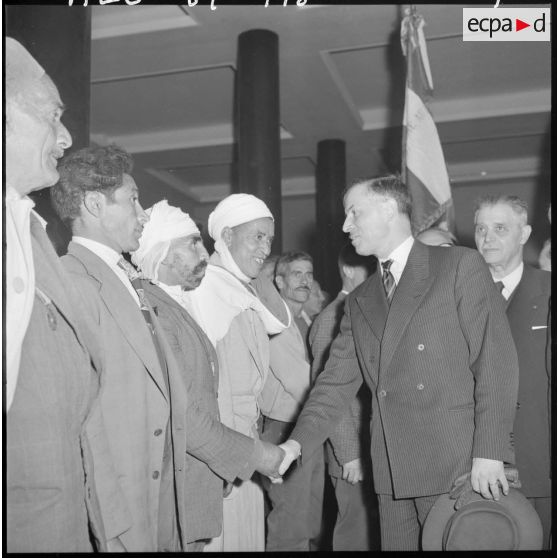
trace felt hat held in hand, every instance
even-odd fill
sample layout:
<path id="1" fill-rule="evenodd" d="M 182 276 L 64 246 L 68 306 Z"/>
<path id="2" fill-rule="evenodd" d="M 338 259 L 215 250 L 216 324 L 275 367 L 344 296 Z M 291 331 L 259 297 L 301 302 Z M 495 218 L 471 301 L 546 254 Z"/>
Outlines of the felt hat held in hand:
<path id="1" fill-rule="evenodd" d="M 517 488 L 520 484 L 518 479 L 517 470 L 507 468 L 506 473 L 510 488 L 507 496 L 501 494 L 499 501 L 490 500 L 473 491 L 470 481 L 470 474 L 459 477 L 449 493 L 440 496 L 430 511 L 423 528 L 422 543 L 423 550 L 462 550 L 540 550 L 542 546 L 542 528 L 540 520 L 533 506 Z"/>

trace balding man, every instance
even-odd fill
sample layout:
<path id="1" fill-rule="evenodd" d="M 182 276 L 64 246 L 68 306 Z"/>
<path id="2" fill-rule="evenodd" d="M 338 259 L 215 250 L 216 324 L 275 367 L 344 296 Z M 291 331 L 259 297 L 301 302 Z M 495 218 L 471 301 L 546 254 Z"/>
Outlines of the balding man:
<path id="1" fill-rule="evenodd" d="M 204 276 L 207 266 L 208 255 L 196 224 L 187 214 L 163 200 L 146 210 L 149 219 L 143 230 L 138 249 L 132 253 L 132 260 L 142 271 L 146 278 L 141 281 L 147 297 L 153 306 L 185 379 L 188 391 L 187 434 L 187 465 L 180 473 L 188 504 L 185 516 L 187 551 L 202 552 L 206 540 L 219 536 L 222 526 L 223 479 L 231 483 L 238 477 L 240 481 L 248 481 L 255 470 L 267 475 L 276 474 L 284 453 L 279 448 L 240 433 L 220 423 L 217 396 L 219 369 L 217 355 L 209 339 L 188 312 L 188 293 L 198 287 Z"/>
<path id="2" fill-rule="evenodd" d="M 506 311 L 519 359 L 519 386 L 517 407 L 514 425 L 515 455 L 523 492 L 531 501 L 540 516 L 544 532 L 544 548 L 548 548 L 552 522 L 551 412 L 550 389 L 551 369 L 547 362 L 548 326 L 550 322 L 551 275 L 548 271 L 539 270 L 523 262 L 523 248 L 531 233 L 531 227 L 528 223 L 528 208 L 526 203 L 516 196 L 500 195 L 481 198 L 477 203 L 475 214 L 475 241 L 478 249 L 488 265 L 494 282 L 499 286 L 506 305 Z"/>
<path id="3" fill-rule="evenodd" d="M 270 253 L 274 232 L 273 216 L 263 201 L 249 194 L 234 194 L 221 201 L 209 216 L 208 230 L 215 243 L 215 252 L 210 258 L 205 277 L 198 288 L 191 293 L 191 312 L 216 349 L 219 365 L 218 403 L 222 423 L 252 438 L 258 438 L 257 425 L 260 416 L 258 400 L 267 376 L 269 367 L 269 335 L 279 333 L 288 325 L 287 310 L 281 320 L 271 313 L 258 297 L 250 282 L 258 276 L 265 260 Z M 234 485 L 224 501 L 223 514 L 223 533 L 207 546 L 206 551 L 263 551 L 265 547 L 264 534 L 264 495 L 258 479 L 254 478 Z"/>
<path id="4" fill-rule="evenodd" d="M 8 552 L 85 552 L 93 550 L 89 534 L 90 526 L 96 540 L 103 538 L 91 477 L 92 461 L 82 428 L 99 385 L 91 365 L 91 341 L 81 321 L 80 302 L 44 230 L 45 222 L 32 210 L 34 203 L 27 197 L 30 192 L 53 186 L 59 178 L 56 162 L 73 142 L 61 119 L 64 108 L 56 86 L 42 68 L 20 43 L 8 37 L 5 43 L 5 80 L 6 122 L 5 136 L 6 170 L 6 378 L 6 535 Z"/>

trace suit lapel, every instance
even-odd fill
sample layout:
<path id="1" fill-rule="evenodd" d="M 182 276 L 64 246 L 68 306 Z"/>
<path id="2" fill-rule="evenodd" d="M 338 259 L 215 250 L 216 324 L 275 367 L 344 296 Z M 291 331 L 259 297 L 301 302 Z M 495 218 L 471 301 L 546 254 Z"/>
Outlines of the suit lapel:
<path id="1" fill-rule="evenodd" d="M 376 272 L 369 278 L 366 290 L 360 295 L 356 297 L 356 301 L 366 322 L 380 343 L 383 336 L 388 310 L 387 300 L 384 292 L 380 273 Z"/>
<path id="2" fill-rule="evenodd" d="M 104 261 L 88 249 L 72 242 L 69 246 L 68 253 L 81 261 L 91 276 L 96 279 L 100 286 L 98 290 L 106 308 L 122 332 L 129 344 L 143 363 L 152 378 L 165 398 L 168 399 L 167 389 L 152 338 L 140 309 L 120 280 Z"/>
<path id="3" fill-rule="evenodd" d="M 524 265 L 523 274 L 519 283 L 508 300 L 506 308 L 508 312 L 512 312 L 517 311 L 518 314 L 522 314 L 527 310 L 527 314 L 530 314 L 529 310 L 530 304 L 543 294 L 540 284 L 537 280 L 533 280 L 533 276 L 531 273 L 531 269 L 526 265 Z"/>
<path id="4" fill-rule="evenodd" d="M 429 263 L 429 252 L 427 246 L 415 241 L 412 248 L 403 273 L 394 294 L 384 329 L 380 359 L 380 369 L 384 371 L 388 368 L 397 347 L 408 325 L 426 293 L 432 284 L 435 277 L 430 276 Z"/>
<path id="5" fill-rule="evenodd" d="M 50 269 L 52 273 L 45 273 L 36 278 L 36 285 L 43 293 L 49 297 L 69 323 L 75 328 L 76 326 L 74 311 L 71 305 L 71 301 L 66 290 L 72 288 L 65 274 L 60 261 L 48 237 L 46 232 L 37 218 L 32 213 L 30 228 L 31 228 L 32 242 L 37 245 L 39 249 L 33 251 L 33 256 L 36 263 L 36 269 L 41 267 Z M 76 332 L 79 338 L 79 331 Z"/>

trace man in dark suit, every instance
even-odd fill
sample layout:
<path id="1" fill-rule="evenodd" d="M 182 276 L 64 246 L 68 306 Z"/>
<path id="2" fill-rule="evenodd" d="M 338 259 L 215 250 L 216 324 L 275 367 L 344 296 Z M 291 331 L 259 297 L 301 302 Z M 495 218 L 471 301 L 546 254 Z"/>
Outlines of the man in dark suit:
<path id="1" fill-rule="evenodd" d="M 486 266 L 477 252 L 464 248 L 429 247 L 415 241 L 411 235 L 410 218 L 411 201 L 407 190 L 396 175 L 357 182 L 349 187 L 344 197 L 346 219 L 343 227 L 360 255 L 376 255 L 380 263 L 377 272 L 348 296 L 339 335 L 333 343 L 325 370 L 320 374 L 289 440 L 281 446 L 289 453 L 280 471 L 302 451 L 303 460 L 313 453 L 332 432 L 364 380 L 372 391 L 371 451 L 374 486 L 379 499 L 382 550 L 419 550 L 420 531 L 428 513 L 438 496 L 449 491 L 456 478 L 469 472 L 473 489 L 487 498 L 498 499 L 509 490 L 502 462 L 514 460 L 510 441 L 517 394 L 518 372 L 517 356 L 503 307 Z"/>
<path id="2" fill-rule="evenodd" d="M 530 499 L 542 520 L 544 536 L 544 548 L 548 548 L 552 518 L 552 494 L 550 447 L 551 439 L 549 396 L 551 368 L 547 366 L 546 352 L 548 327 L 550 320 L 551 274 L 523 263 L 523 247 L 531 234 L 531 227 L 527 224 L 528 212 L 527 204 L 517 196 L 501 195 L 480 198 L 475 213 L 475 241 L 478 249 L 488 265 L 494 282 L 501 288 L 502 295 L 506 301 L 506 311 L 517 351 L 519 362 L 519 388 L 514 430 L 516 464 L 519 471 L 522 492 Z"/>
<path id="3" fill-rule="evenodd" d="M 145 211 L 150 217 L 143 230 L 138 249 L 132 253 L 132 260 L 141 270 L 146 278 L 141 281 L 147 297 L 152 304 L 184 377 L 188 392 L 187 436 L 188 442 L 184 489 L 188 502 L 185 519 L 187 552 L 202 552 L 206 540 L 218 536 L 222 530 L 223 480 L 231 484 L 237 477 L 245 480 L 251 477 L 255 470 L 263 474 L 276 474 L 283 454 L 276 446 L 251 438 L 223 425 L 219 420 L 217 393 L 219 373 L 217 355 L 209 339 L 188 312 L 188 293 L 197 287 L 203 279 L 209 257 L 197 227 L 191 218 L 177 207 L 169 206 L 164 199 Z"/>
<path id="4" fill-rule="evenodd" d="M 344 415 L 334 432 L 326 442 L 326 459 L 328 471 L 334 488 L 337 505 L 337 516 L 333 534 L 332 551 L 352 550 L 359 551 L 379 549 L 378 537 L 374 540 L 377 530 L 377 503 L 373 492 L 370 465 L 370 443 L 367 425 L 370 419 L 370 391 L 363 386 Z M 327 363 L 331 344 L 339 332 L 346 296 L 364 281 L 375 267 L 376 259 L 357 255 L 352 244 L 347 244 L 341 249 L 338 259 L 339 272 L 342 280 L 342 289 L 337 296 L 315 319 L 310 329 L 309 336 L 312 358 L 312 385 Z"/>

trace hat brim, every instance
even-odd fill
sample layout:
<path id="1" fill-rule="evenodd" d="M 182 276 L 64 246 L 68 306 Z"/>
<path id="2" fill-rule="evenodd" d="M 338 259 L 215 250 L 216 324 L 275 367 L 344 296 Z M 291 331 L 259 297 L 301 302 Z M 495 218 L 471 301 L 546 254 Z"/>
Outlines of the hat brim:
<path id="1" fill-rule="evenodd" d="M 517 550 L 540 550 L 542 546 L 542 526 L 537 513 L 531 504 L 522 493 L 515 489 L 510 488 L 508 496 L 502 496 L 498 503 L 504 507 L 507 513 L 515 518 L 519 533 L 519 544 Z M 422 538 L 422 550 L 443 551 L 443 543 L 444 531 L 449 520 L 456 511 L 454 507 L 456 501 L 449 498 L 449 494 L 444 494 L 439 497 L 430 511 L 424 524 Z M 485 500 L 479 495 L 480 501 L 484 501 L 489 505 L 493 505 L 494 501 L 490 500 Z"/>

